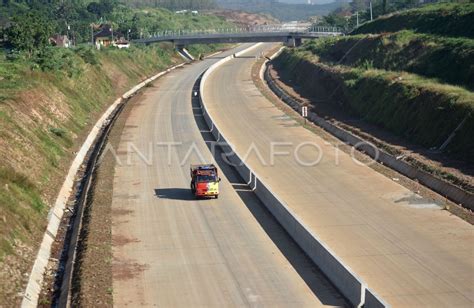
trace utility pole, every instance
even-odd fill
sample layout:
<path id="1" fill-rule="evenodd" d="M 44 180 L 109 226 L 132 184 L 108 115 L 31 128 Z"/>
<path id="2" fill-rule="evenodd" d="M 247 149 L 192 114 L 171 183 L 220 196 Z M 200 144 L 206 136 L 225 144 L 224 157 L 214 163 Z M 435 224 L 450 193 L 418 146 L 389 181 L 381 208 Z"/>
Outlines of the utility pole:
<path id="1" fill-rule="evenodd" d="M 359 27 L 359 15 L 357 10 L 356 13 L 356 27 Z"/>
<path id="2" fill-rule="evenodd" d="M 372 1 L 370 1 L 370 19 L 372 22 L 373 18 L 372 5 Z"/>
<path id="3" fill-rule="evenodd" d="M 68 41 L 67 44 L 68 44 L 68 48 L 70 47 L 72 40 L 69 40 L 70 26 L 71 25 L 67 25 L 67 32 L 66 36 Z"/>

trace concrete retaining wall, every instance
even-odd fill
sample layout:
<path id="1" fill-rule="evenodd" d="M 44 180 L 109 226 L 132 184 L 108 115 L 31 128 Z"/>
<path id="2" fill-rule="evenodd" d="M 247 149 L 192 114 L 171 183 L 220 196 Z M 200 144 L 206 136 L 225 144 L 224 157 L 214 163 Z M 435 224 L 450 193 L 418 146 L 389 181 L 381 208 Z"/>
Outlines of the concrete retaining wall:
<path id="1" fill-rule="evenodd" d="M 456 203 L 474 211 L 474 194 L 468 192 L 452 184 L 442 180 L 399 159 L 377 148 L 375 145 L 360 138 L 347 131 L 340 128 L 325 120 L 312 112 L 308 112 L 308 119 L 338 138 L 348 144 L 355 147 L 359 150 L 364 151 L 367 155 L 411 179 L 416 179 L 420 183 Z M 265 80 L 272 91 L 295 110 L 301 113 L 301 105 L 295 99 L 290 96 L 274 82 L 269 73 L 267 68 L 263 75 Z"/>
<path id="2" fill-rule="evenodd" d="M 383 300 L 369 289 L 360 277 L 359 277 L 337 257 L 325 243 L 305 225 L 302 221 L 274 191 L 242 160 L 238 153 L 233 152 L 231 146 L 226 140 L 224 136 L 207 111 L 205 103 L 201 95 L 200 100 L 204 118 L 214 136 L 225 153 L 229 154 L 228 157 L 244 180 L 248 182 L 253 191 L 279 222 L 311 259 L 315 263 L 350 302 L 353 306 L 376 307 L 387 307 Z M 203 76 L 200 85 L 200 93 L 202 94 L 206 80 L 211 73 L 218 67 L 232 59 L 232 57 L 226 57 L 209 68 Z M 254 46 L 235 55 L 237 56 L 257 46 Z"/>
<path id="3" fill-rule="evenodd" d="M 58 231 L 67 202 L 73 189 L 74 181 L 75 177 L 87 154 L 97 138 L 102 131 L 103 126 L 109 121 L 109 118 L 120 105 L 127 99 L 134 95 L 142 88 L 149 83 L 175 69 L 184 65 L 184 63 L 170 68 L 151 77 L 140 83 L 125 93 L 112 104 L 104 113 L 91 130 L 87 138 L 78 152 L 70 167 L 54 205 L 51 209 L 48 215 L 48 224 L 30 275 L 27 286 L 24 292 L 21 307 L 36 307 L 38 303 L 39 295 L 41 291 L 43 281 L 43 277 L 51 254 L 51 246 L 54 241 Z"/>

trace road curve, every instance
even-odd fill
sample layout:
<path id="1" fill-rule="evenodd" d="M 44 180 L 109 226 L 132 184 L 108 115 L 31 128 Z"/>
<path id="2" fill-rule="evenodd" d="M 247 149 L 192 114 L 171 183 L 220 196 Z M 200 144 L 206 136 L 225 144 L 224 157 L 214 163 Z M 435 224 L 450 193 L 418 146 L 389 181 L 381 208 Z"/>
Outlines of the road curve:
<path id="1" fill-rule="evenodd" d="M 255 61 L 253 57 L 270 47 L 267 43 L 239 57 L 227 62 L 212 73 L 205 84 L 203 96 L 207 109 L 227 141 L 233 144 L 241 157 L 247 157 L 246 162 L 310 228 L 317 235 L 358 275 L 383 299 L 393 306 L 402 307 L 416 306 L 443 307 L 474 307 L 474 231 L 473 226 L 417 195 L 366 166 L 355 163 L 349 156 L 302 127 L 279 110 L 260 93 L 251 80 L 251 67 Z M 317 145 L 322 151 L 322 159 L 316 166 L 304 166 L 300 163 L 311 163 L 321 154 L 315 146 L 297 146 L 307 142 Z M 271 147 L 272 141 L 275 150 L 272 163 Z"/>
<path id="2" fill-rule="evenodd" d="M 119 146 L 116 152 L 118 161 L 115 169 L 112 206 L 113 266 L 113 298 L 115 306 L 212 307 L 243 306 L 339 306 L 345 303 L 343 299 L 292 241 L 230 168 L 224 167 L 221 174 L 221 197 L 216 200 L 194 200 L 189 189 L 189 163 L 212 162 L 211 152 L 205 142 L 206 134 L 198 108 L 191 105 L 191 94 L 195 81 L 201 73 L 219 59 L 213 58 L 177 70 L 162 78 L 151 87 L 147 88 L 128 116 Z"/>

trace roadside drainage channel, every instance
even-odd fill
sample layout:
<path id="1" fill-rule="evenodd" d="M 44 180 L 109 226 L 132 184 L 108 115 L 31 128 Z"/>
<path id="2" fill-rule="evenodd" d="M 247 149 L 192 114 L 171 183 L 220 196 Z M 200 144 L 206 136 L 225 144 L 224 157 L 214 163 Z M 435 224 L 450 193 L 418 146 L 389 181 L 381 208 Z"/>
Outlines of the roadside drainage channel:
<path id="1" fill-rule="evenodd" d="M 354 147 L 359 151 L 364 152 L 377 162 L 382 163 L 392 169 L 413 180 L 416 180 L 423 185 L 467 209 L 474 210 L 474 194 L 466 191 L 457 186 L 442 180 L 430 174 L 411 165 L 410 164 L 387 153 L 378 148 L 373 144 L 356 136 L 349 132 L 340 128 L 320 117 L 316 113 L 308 111 L 308 119 L 342 141 Z M 271 76 L 268 67 L 268 60 L 262 66 L 260 74 L 270 89 L 283 101 L 293 109 L 301 114 L 301 105 L 275 82 Z M 275 58 L 272 55 L 271 59 Z"/>
<path id="2" fill-rule="evenodd" d="M 167 69 L 143 81 L 118 98 L 104 113 L 94 126 L 73 161 L 53 207 L 48 214 L 48 224 L 33 266 L 22 300 L 21 307 L 37 307 L 45 271 L 50 257 L 52 245 L 56 238 L 67 203 L 76 184 L 75 178 L 81 168 L 85 166 L 85 172 L 78 185 L 79 189 L 76 198 L 74 212 L 71 218 L 73 222 L 68 228 L 66 237 L 68 241 L 63 252 L 67 257 L 63 264 L 63 280 L 57 306 L 64 307 L 69 306 L 70 288 L 76 252 L 76 245 L 80 231 L 84 204 L 87 199 L 87 194 L 96 163 L 107 136 L 116 118 L 127 101 L 141 89 L 158 78 L 186 64 L 185 62 Z"/>
<path id="3" fill-rule="evenodd" d="M 215 69 L 234 58 L 255 48 L 261 44 L 256 44 L 231 56 L 226 57 L 212 65 L 202 76 L 199 92 L 200 105 L 205 121 L 216 141 L 224 153 L 227 153 L 227 158 L 233 165 L 243 179 L 248 179 L 248 185 L 277 220 L 309 257 L 349 301 L 354 307 L 390 307 L 375 292 L 368 288 L 366 283 L 359 277 L 347 266 L 342 261 L 321 239 L 308 228 L 304 224 L 301 218 L 296 215 L 283 200 L 278 197 L 270 188 L 241 158 L 238 153 L 235 152 L 211 117 L 206 108 L 202 95 L 206 80 Z"/>
<path id="4" fill-rule="evenodd" d="M 77 193 L 74 206 L 74 212 L 70 219 L 69 227 L 67 231 L 65 243 L 61 256 L 58 277 L 59 275 L 60 289 L 59 296 L 53 299 L 52 307 L 66 307 L 70 306 L 71 299 L 72 281 L 75 274 L 75 266 L 77 255 L 78 243 L 82 228 L 83 216 L 87 203 L 90 199 L 89 194 L 93 185 L 93 179 L 99 158 L 102 153 L 111 129 L 124 107 L 128 100 L 123 101 L 113 113 L 103 128 L 88 156 L 85 169 L 84 174 L 78 185 Z"/>

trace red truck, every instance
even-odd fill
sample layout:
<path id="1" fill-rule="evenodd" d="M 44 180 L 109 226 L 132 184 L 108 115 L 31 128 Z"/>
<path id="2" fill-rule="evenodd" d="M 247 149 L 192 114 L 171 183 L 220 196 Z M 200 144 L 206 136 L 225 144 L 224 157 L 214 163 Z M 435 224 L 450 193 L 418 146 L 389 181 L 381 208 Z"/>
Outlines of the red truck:
<path id="1" fill-rule="evenodd" d="M 197 165 L 190 165 L 191 185 L 191 190 L 196 198 L 205 197 L 209 197 L 214 196 L 217 200 L 219 193 L 219 185 L 220 179 L 218 176 L 218 170 L 214 164 L 201 164 Z"/>

